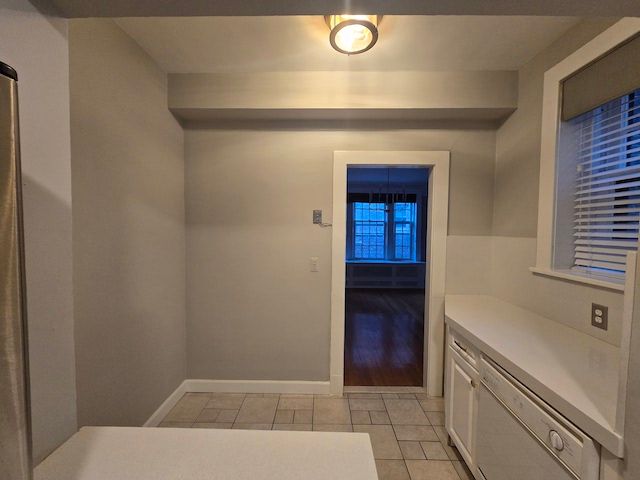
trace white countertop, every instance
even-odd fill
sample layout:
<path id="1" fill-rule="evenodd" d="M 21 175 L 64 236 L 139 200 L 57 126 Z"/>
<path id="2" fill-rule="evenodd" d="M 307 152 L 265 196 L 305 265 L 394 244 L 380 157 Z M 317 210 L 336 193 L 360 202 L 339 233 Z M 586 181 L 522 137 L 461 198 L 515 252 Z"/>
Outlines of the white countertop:
<path id="1" fill-rule="evenodd" d="M 298 432 L 200 429 L 113 427 L 84 427 L 35 469 L 35 480 L 276 480 L 341 480 L 378 480 L 369 435 L 360 433 Z"/>
<path id="2" fill-rule="evenodd" d="M 478 348 L 612 453 L 623 457 L 623 438 L 615 429 L 620 360 L 619 348 L 578 331 L 493 297 L 477 295 L 447 295 L 445 303 L 445 321 L 457 332 Z"/>

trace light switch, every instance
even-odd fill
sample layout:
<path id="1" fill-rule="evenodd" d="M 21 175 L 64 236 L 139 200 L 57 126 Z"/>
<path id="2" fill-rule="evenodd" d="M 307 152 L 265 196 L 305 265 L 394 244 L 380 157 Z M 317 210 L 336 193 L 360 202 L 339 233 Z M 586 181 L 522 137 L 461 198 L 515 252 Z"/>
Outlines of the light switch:
<path id="1" fill-rule="evenodd" d="M 318 272 L 319 270 L 319 257 L 310 257 L 310 271 L 313 272 Z"/>

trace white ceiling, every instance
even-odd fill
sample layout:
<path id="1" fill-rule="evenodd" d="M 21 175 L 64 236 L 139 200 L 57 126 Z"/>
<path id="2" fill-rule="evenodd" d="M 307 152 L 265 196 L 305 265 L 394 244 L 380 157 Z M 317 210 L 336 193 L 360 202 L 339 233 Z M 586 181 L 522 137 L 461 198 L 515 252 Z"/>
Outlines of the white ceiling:
<path id="1" fill-rule="evenodd" d="M 385 16 L 379 28 L 380 36 L 378 43 L 372 50 L 363 54 L 349 57 L 335 52 L 328 43 L 329 30 L 321 16 L 272 16 L 268 17 L 183 17 L 119 18 L 116 22 L 145 49 L 167 73 L 193 73 L 319 70 L 424 70 L 439 71 L 462 70 L 516 70 L 580 20 L 575 17 L 444 16 Z"/>

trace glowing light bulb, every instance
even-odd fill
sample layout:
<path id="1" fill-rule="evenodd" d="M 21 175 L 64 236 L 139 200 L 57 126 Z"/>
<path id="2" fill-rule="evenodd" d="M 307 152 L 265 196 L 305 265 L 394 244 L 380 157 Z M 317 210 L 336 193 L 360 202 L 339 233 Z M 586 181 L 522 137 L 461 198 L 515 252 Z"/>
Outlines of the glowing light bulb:
<path id="1" fill-rule="evenodd" d="M 376 43 L 378 36 L 378 32 L 377 28 L 379 17 L 375 15 L 332 15 L 327 17 L 327 23 L 331 29 L 330 40 L 332 47 L 341 53 L 350 54 L 356 54 L 364 52 L 368 50 Z"/>

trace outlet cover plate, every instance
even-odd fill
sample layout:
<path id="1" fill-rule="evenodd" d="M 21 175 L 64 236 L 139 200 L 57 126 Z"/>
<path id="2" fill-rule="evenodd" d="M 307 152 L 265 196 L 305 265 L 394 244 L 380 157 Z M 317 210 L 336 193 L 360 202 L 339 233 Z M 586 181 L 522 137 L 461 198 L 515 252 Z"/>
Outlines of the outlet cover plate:
<path id="1" fill-rule="evenodd" d="M 608 308 L 609 307 L 593 303 L 592 302 L 591 315 L 591 322 L 592 326 L 604 330 L 608 330 Z"/>

